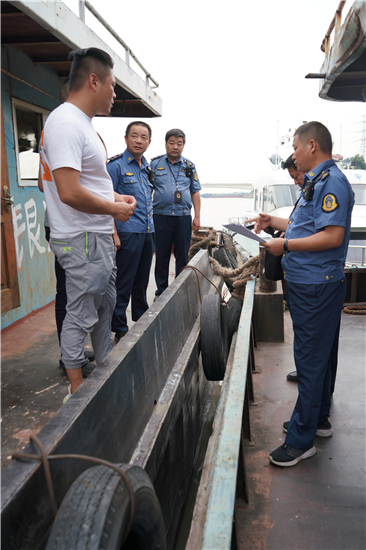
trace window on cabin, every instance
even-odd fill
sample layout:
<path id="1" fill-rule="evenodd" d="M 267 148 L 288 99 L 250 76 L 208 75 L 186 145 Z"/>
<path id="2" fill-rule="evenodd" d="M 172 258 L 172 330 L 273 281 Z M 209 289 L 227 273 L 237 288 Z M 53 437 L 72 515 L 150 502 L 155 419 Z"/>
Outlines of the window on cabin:
<path id="1" fill-rule="evenodd" d="M 37 186 L 40 157 L 39 151 L 40 145 L 41 134 L 48 112 L 38 107 L 19 100 L 13 100 L 13 113 L 16 157 L 17 155 L 18 181 L 19 186 Z"/>
<path id="2" fill-rule="evenodd" d="M 298 197 L 300 192 L 299 187 L 294 184 L 288 185 L 279 185 L 269 186 L 267 191 L 267 200 L 266 204 L 267 208 L 266 212 L 270 212 L 276 209 L 288 206 L 293 206 L 296 201 Z"/>
<path id="3" fill-rule="evenodd" d="M 351 184 L 352 190 L 354 191 L 355 195 L 355 205 L 366 205 L 366 184 L 354 184 L 356 185 Z"/>

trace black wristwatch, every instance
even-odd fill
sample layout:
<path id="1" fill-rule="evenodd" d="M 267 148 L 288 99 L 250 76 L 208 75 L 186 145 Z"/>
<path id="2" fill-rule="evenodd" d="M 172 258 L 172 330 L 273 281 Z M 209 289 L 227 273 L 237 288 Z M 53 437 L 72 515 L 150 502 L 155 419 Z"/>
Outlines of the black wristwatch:
<path id="1" fill-rule="evenodd" d="M 284 242 L 284 252 L 287 252 L 285 253 L 289 252 L 288 247 L 288 239 L 285 239 Z"/>

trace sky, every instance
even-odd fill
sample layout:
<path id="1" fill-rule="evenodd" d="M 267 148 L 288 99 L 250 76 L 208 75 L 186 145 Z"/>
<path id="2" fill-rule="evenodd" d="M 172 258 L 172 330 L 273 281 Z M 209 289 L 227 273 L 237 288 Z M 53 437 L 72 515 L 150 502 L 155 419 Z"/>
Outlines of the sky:
<path id="1" fill-rule="evenodd" d="M 152 141 L 145 155 L 148 160 L 165 152 L 164 134 L 171 128 L 180 128 L 186 133 L 186 144 L 183 155 L 195 163 L 201 183 L 249 183 L 260 174 L 268 170 L 270 156 L 276 152 L 278 138 L 307 121 L 317 120 L 328 126 L 333 138 L 333 153 L 339 153 L 346 157 L 360 153 L 362 124 L 362 115 L 366 114 L 365 103 L 327 101 L 319 98 L 319 81 L 304 78 L 307 73 L 319 72 L 324 59 L 320 46 L 338 5 L 338 0 L 188 0 L 182 2 L 141 0 L 132 2 L 124 0 L 90 0 L 95 8 L 128 45 L 159 84 L 156 91 L 163 101 L 163 117 L 144 119 L 152 126 Z M 133 119 L 96 117 L 93 124 L 105 140 L 110 157 L 123 152 L 125 127 Z M 124 59 L 124 50 L 86 9 L 86 23 Z M 66 0 L 66 4 L 78 14 L 78 1 Z M 343 13 L 342 22 L 353 2 L 347 0 Z M 137 65 L 130 66 L 140 74 Z"/>

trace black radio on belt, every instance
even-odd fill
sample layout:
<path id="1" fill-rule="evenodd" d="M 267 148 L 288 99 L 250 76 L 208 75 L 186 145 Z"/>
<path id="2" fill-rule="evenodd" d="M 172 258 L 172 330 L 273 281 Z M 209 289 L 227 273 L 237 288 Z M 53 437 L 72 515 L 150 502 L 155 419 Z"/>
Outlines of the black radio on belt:
<path id="1" fill-rule="evenodd" d="M 148 172 L 148 178 L 150 183 L 153 184 L 155 183 L 155 176 L 156 174 L 154 170 L 150 169 Z"/>
<path id="2" fill-rule="evenodd" d="M 187 164 L 186 169 L 186 177 L 192 178 L 191 177 L 193 173 L 193 168 L 188 166 Z"/>

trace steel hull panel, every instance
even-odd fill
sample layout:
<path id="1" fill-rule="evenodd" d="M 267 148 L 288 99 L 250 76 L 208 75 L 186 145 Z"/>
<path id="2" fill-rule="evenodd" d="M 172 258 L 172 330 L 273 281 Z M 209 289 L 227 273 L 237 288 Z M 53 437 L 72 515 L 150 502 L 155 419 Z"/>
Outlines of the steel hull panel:
<path id="1" fill-rule="evenodd" d="M 115 462 L 129 462 L 151 416 L 172 370 L 193 328 L 200 311 L 200 304 L 195 273 L 186 269 L 156 303 L 150 308 L 119 345 L 115 347 L 89 378 L 41 431 L 38 436 L 49 454 L 61 454 L 70 453 L 94 456 Z M 37 463 L 14 461 L 5 471 L 2 477 L 2 548 L 38 549 L 47 535 L 53 519 L 42 466 Z M 158 468 L 155 483 L 159 484 L 159 468 L 164 473 L 164 463 L 170 464 L 180 457 L 178 452 L 185 448 L 194 424 L 198 399 L 206 396 L 206 386 L 197 372 L 198 342 L 191 361 L 183 376 L 188 391 L 185 396 L 169 445 L 173 451 L 166 450 L 162 463 Z M 50 463 L 57 503 L 61 502 L 69 487 L 79 474 L 89 466 L 86 462 L 61 460 Z M 200 251 L 190 263 L 212 278 L 207 251 Z M 197 441 L 203 414 L 199 411 L 197 425 L 190 439 Z M 206 294 L 211 286 L 204 278 L 200 277 L 202 295 Z M 38 454 L 34 444 L 29 444 L 24 452 Z M 188 476 L 187 487 L 190 477 L 185 470 L 184 479 Z M 158 493 L 164 494 L 164 489 L 158 489 Z M 184 470 L 179 466 L 178 471 L 182 474 Z"/>

